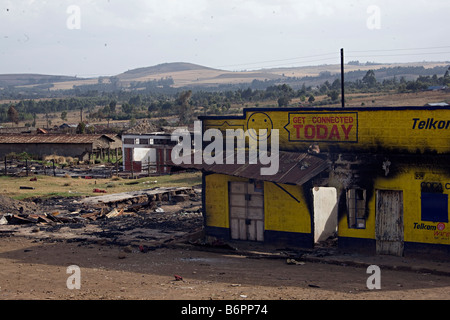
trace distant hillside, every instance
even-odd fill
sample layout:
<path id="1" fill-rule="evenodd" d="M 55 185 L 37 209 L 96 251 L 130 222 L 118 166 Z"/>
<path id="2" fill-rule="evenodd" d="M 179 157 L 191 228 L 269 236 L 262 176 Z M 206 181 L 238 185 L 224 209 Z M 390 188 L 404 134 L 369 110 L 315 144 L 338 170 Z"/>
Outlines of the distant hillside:
<path id="1" fill-rule="evenodd" d="M 30 74 L 0 74 L 0 87 L 12 86 L 33 85 L 45 84 L 49 84 L 57 82 L 61 82 L 79 80 L 84 80 L 79 78 L 68 76 L 52 75 Z"/>
<path id="2" fill-rule="evenodd" d="M 264 82 L 277 80 L 284 81 L 303 81 L 310 85 L 316 85 L 327 80 L 331 81 L 340 75 L 340 64 L 284 68 L 274 68 L 246 71 L 230 71 L 211 68 L 189 63 L 175 62 L 177 63 L 166 63 L 150 67 L 134 69 L 118 75 L 117 78 L 125 85 L 133 81 L 138 82 L 143 82 L 151 80 L 157 80 L 169 77 L 173 79 L 173 87 L 215 87 L 225 85 L 239 85 L 250 84 L 255 80 Z M 362 78 L 369 69 L 375 70 L 377 78 L 379 81 L 396 76 L 398 80 L 402 76 L 408 79 L 414 79 L 421 75 L 427 75 L 434 72 L 442 72 L 441 68 L 449 65 L 449 62 L 419 62 L 413 63 L 355 65 L 349 64 L 345 65 L 346 80 L 353 81 L 358 78 Z"/>
<path id="3" fill-rule="evenodd" d="M 87 91 L 110 92 L 123 89 L 132 90 L 150 90 L 161 87 L 174 89 L 181 88 L 215 89 L 228 88 L 246 88 L 250 86 L 255 89 L 262 89 L 268 86 L 281 83 L 286 83 L 297 89 L 304 84 L 308 86 L 315 86 L 327 81 L 332 82 L 340 76 L 340 64 L 297 67 L 275 68 L 246 71 L 233 71 L 221 70 L 185 62 L 174 62 L 129 70 L 112 77 L 107 76 L 87 79 L 65 76 L 29 74 L 10 74 L 0 75 L 0 88 L 16 87 L 12 95 L 4 96 L 9 98 L 15 94 L 35 94 L 45 96 L 47 91 L 76 89 L 78 93 Z M 377 80 L 391 79 L 395 76 L 398 81 L 402 76 L 407 80 L 413 80 L 420 76 L 431 76 L 435 74 L 442 76 L 450 64 L 449 62 L 418 62 L 414 63 L 380 64 L 345 64 L 346 81 L 354 81 L 362 78 L 369 69 L 373 69 Z"/>
<path id="4" fill-rule="evenodd" d="M 195 64 L 182 62 L 176 62 L 172 63 L 166 63 L 160 64 L 153 66 L 140 68 L 129 70 L 116 76 L 120 79 L 127 80 L 145 77 L 152 75 L 159 74 L 174 73 L 186 71 L 201 70 L 203 71 L 206 70 L 216 71 L 216 69 L 211 68 Z"/>

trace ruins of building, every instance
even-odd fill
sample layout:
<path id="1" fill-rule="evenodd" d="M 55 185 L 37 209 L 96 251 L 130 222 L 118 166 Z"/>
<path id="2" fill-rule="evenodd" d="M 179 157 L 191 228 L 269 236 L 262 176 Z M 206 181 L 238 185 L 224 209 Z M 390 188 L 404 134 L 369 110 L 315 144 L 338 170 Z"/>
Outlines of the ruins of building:
<path id="1" fill-rule="evenodd" d="M 206 234 L 220 238 L 283 244 L 311 248 L 319 241 L 336 234 L 339 248 L 380 254 L 401 255 L 424 252 L 450 253 L 449 199 L 450 185 L 450 109 L 446 107 L 386 107 L 382 108 L 245 108 L 242 116 L 200 116 L 203 132 L 212 128 L 218 129 L 225 135 L 227 129 L 248 131 L 252 129 L 266 129 L 266 139 L 269 144 L 271 133 L 278 128 L 279 140 L 279 169 L 275 175 L 261 175 L 262 164 L 230 164 L 182 163 L 183 167 L 203 170 L 203 197 L 204 223 Z M 264 136 L 255 137 L 249 134 L 246 139 L 264 140 Z"/>
<path id="2" fill-rule="evenodd" d="M 81 160 L 88 160 L 93 153 L 112 152 L 121 148 L 121 143 L 119 139 L 116 139 L 114 135 L 94 134 L 56 134 L 41 133 L 37 134 L 0 134 L 0 159 L 11 153 L 19 154 L 24 152 L 41 159 L 49 155 L 55 155 L 67 157 L 75 157 Z"/>

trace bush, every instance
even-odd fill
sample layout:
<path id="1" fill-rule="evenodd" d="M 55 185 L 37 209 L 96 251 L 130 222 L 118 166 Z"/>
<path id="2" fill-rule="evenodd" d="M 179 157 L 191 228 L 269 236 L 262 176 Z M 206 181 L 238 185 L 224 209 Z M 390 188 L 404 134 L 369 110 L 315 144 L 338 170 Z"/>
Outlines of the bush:
<path id="1" fill-rule="evenodd" d="M 6 158 L 10 160 L 13 159 L 17 159 L 17 154 L 14 152 L 10 152 L 12 153 L 8 153 L 6 156 Z"/>
<path id="2" fill-rule="evenodd" d="M 12 152 L 8 154 L 7 153 L 6 158 L 10 160 L 12 159 L 23 160 L 32 160 L 33 158 L 33 156 L 32 155 L 27 153 L 28 152 L 23 152 L 18 154 L 14 152 Z"/>
<path id="3" fill-rule="evenodd" d="M 72 165 L 72 164 L 76 163 L 75 159 L 71 157 L 66 157 L 65 160 L 67 163 L 67 164 Z"/>

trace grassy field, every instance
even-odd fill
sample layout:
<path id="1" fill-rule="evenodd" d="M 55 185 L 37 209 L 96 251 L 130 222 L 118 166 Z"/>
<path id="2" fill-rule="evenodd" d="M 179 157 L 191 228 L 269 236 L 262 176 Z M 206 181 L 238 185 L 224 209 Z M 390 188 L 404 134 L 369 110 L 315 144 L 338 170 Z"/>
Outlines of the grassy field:
<path id="1" fill-rule="evenodd" d="M 67 197 L 74 196 L 97 196 L 103 194 L 94 192 L 94 189 L 104 190 L 109 194 L 133 191 L 158 187 L 175 187 L 192 186 L 201 184 L 201 173 L 186 173 L 144 178 L 131 180 L 114 177 L 110 179 L 94 179 L 70 178 L 47 176 L 36 176 L 37 181 L 30 181 L 30 177 L 8 177 L 4 176 L 0 177 L 0 194 L 19 200 L 36 197 L 42 197 L 63 196 Z M 35 189 L 21 189 L 21 187 L 33 187 Z"/>

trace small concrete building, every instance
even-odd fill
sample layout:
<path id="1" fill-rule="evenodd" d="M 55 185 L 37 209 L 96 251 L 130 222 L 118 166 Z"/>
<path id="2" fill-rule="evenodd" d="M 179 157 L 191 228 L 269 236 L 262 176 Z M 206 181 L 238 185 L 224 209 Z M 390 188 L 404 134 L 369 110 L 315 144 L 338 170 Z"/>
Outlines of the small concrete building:
<path id="1" fill-rule="evenodd" d="M 139 173 L 145 171 L 155 173 L 170 173 L 171 169 L 170 164 L 172 147 L 177 143 L 171 140 L 171 134 L 163 132 L 152 132 L 148 133 L 124 133 L 122 136 L 122 153 L 124 158 L 123 165 L 123 171 Z"/>

